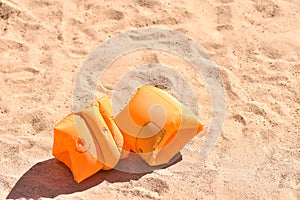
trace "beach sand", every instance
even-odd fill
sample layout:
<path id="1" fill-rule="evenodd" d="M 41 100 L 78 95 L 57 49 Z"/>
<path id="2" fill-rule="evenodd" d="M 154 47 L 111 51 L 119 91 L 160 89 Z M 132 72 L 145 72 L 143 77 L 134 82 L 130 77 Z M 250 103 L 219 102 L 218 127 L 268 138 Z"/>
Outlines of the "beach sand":
<path id="1" fill-rule="evenodd" d="M 18 198 L 97 199 L 300 199 L 300 94 L 300 2 L 295 0 L 252 0 L 156 1 L 144 0 L 114 1 L 78 0 L 53 1 L 41 0 L 0 0 L 0 160 L 0 199 L 9 198 Z M 53 126 L 72 110 L 72 95 L 77 75 L 86 57 L 102 42 L 114 35 L 139 27 L 151 27 L 164 28 L 180 32 L 191 38 L 206 50 L 216 64 L 224 83 L 226 99 L 226 117 L 222 133 L 215 147 L 205 159 L 199 158 L 203 137 L 197 137 L 180 161 L 166 168 L 147 173 L 137 174 L 113 170 L 105 172 L 101 171 L 80 184 L 75 183 L 69 170 L 61 163 L 55 160 L 51 154 L 53 139 Z M 112 95 L 114 86 L 118 83 L 120 76 L 131 67 L 149 63 L 164 63 L 179 69 L 194 90 L 198 100 L 200 117 L 207 129 L 211 116 L 211 100 L 207 89 L 201 77 L 194 73 L 192 68 L 178 58 L 155 51 L 136 52 L 122 57 L 112 64 L 101 82 L 108 90 L 104 92 L 99 91 L 98 95 Z M 170 88 L 174 82 L 164 79 L 160 84 Z M 148 79 L 141 75 L 140 80 Z"/>

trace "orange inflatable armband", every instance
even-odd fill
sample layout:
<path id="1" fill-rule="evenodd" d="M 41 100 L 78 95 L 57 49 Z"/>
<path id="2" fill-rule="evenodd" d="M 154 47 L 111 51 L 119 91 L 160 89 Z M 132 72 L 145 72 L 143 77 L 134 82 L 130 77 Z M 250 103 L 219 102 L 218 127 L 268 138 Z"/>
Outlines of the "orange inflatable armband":
<path id="1" fill-rule="evenodd" d="M 124 150 L 130 150 L 137 153 L 151 166 L 155 166 L 168 163 L 189 141 L 203 129 L 203 126 L 195 115 L 187 108 L 166 92 L 155 87 L 149 86 L 143 86 L 137 90 L 136 94 L 132 98 L 125 108 L 120 112 L 116 118 L 116 122 L 124 137 Z"/>
<path id="2" fill-rule="evenodd" d="M 56 125 L 54 129 L 54 134 L 53 155 L 69 167 L 72 172 L 76 182 L 80 182 L 85 179 L 94 174 L 101 169 L 106 170 L 110 169 L 116 166 L 120 158 L 123 144 L 123 137 L 114 120 L 112 113 L 112 108 L 109 100 L 107 96 L 105 96 L 95 101 L 91 104 L 75 113 L 72 113 L 67 116 Z"/>

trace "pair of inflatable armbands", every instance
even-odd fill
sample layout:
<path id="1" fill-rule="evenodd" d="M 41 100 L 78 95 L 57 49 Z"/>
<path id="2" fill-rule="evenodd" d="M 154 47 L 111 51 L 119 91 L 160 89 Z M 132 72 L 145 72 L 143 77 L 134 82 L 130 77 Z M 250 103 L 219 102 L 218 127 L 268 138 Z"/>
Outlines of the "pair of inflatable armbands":
<path id="1" fill-rule="evenodd" d="M 162 90 L 151 86 L 142 86 L 136 93 L 124 109 L 114 118 L 112 112 L 112 106 L 107 96 L 98 99 L 91 104 L 77 112 L 69 114 L 55 126 L 54 131 L 53 155 L 68 166 L 72 172 L 76 182 L 80 182 L 102 169 L 107 170 L 114 168 L 117 164 L 120 158 L 126 157 L 126 153 L 133 152 L 138 153 L 151 167 L 168 163 L 172 158 L 176 154 L 198 133 L 203 129 L 203 125 L 199 121 L 197 117 L 187 108 L 170 95 Z"/>

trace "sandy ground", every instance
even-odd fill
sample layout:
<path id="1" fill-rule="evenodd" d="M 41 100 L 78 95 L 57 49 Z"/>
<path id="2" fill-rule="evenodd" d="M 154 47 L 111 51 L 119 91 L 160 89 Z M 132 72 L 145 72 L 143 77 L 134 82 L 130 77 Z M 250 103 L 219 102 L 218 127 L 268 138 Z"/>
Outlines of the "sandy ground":
<path id="1" fill-rule="evenodd" d="M 0 199 L 9 198 L 38 198 L 43 197 L 63 199 L 300 199 L 300 120 L 299 116 L 300 100 L 300 2 L 296 0 L 245 0 L 161 1 L 139 0 L 120 1 L 72 0 L 59 1 L 35 0 L 0 0 L 0 141 L 1 149 Z M 77 74 L 85 58 L 96 46 L 113 35 L 135 28 L 148 26 L 166 28 L 184 33 L 205 48 L 220 70 L 224 83 L 226 95 L 226 120 L 222 134 L 216 146 L 205 160 L 199 160 L 200 146 L 203 138 L 197 138 L 189 150 L 183 154 L 182 160 L 170 167 L 145 174 L 134 174 L 117 171 L 100 172 L 80 184 L 74 182 L 71 174 L 65 166 L 55 160 L 51 154 L 54 125 L 71 111 L 73 89 Z M 108 72 L 104 85 L 110 89 L 118 82 L 121 72 L 126 70 L 117 66 L 131 67 L 135 63 L 166 63 L 176 66 L 181 66 L 182 73 L 191 83 L 199 100 L 199 110 L 203 123 L 209 124 L 211 102 L 202 80 L 194 75 L 185 63 L 156 52 L 132 54 L 115 62 Z M 108 89 L 107 94 L 111 96 L 113 91 Z"/>

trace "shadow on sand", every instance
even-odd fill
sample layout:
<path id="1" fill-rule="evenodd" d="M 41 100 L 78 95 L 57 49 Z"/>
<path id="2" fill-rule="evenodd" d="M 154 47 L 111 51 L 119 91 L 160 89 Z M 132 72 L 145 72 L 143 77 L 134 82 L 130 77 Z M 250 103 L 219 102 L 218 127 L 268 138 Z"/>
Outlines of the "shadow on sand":
<path id="1" fill-rule="evenodd" d="M 78 184 L 73 179 L 72 172 L 62 163 L 53 158 L 36 164 L 27 171 L 18 181 L 7 196 L 8 199 L 29 198 L 37 199 L 42 197 L 53 198 L 62 194 L 69 194 L 86 190 L 99 184 L 104 181 L 107 181 L 111 183 L 120 182 L 127 182 L 131 180 L 138 180 L 143 176 L 154 171 L 156 169 L 165 168 L 178 162 L 182 159 L 181 154 L 176 155 L 168 165 L 161 167 L 150 167 L 143 162 L 139 156 L 132 154 L 129 158 L 121 160 L 116 168 L 119 169 L 125 169 L 121 166 L 126 166 L 128 169 L 132 167 L 139 167 L 138 172 L 133 168 L 130 170 L 119 171 L 119 170 L 100 171 L 87 179 Z"/>

